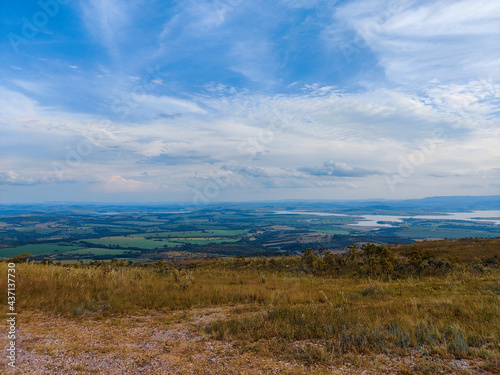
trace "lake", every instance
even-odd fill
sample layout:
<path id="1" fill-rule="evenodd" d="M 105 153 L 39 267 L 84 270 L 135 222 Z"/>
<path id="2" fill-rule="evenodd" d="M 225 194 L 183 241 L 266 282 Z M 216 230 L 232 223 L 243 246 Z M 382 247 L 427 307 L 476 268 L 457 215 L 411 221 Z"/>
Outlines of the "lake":
<path id="1" fill-rule="evenodd" d="M 485 223 L 491 223 L 496 225 L 500 225 L 500 210 L 489 210 L 453 213 L 449 213 L 438 215 L 414 215 L 410 216 L 398 215 L 359 215 L 337 214 L 324 212 L 308 211 L 275 211 L 274 214 L 285 215 L 293 214 L 298 215 L 331 216 L 349 217 L 362 218 L 362 219 L 351 225 L 355 226 L 370 227 L 393 227 L 391 223 L 401 223 L 407 219 L 445 220 L 471 221 Z"/>

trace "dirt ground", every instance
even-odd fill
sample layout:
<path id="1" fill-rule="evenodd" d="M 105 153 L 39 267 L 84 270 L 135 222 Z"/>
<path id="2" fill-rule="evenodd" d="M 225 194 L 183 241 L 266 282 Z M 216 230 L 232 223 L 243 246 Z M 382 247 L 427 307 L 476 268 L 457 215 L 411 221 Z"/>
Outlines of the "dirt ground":
<path id="1" fill-rule="evenodd" d="M 19 315 L 18 334 L 17 369 L 8 367 L 6 355 L 0 356 L 0 374 L 185 374 L 389 374 L 420 373 L 414 367 L 419 360 L 413 356 L 393 358 L 386 355 L 376 356 L 353 365 L 349 363 L 336 367 L 308 367 L 303 364 L 283 361 L 269 356 L 263 356 L 249 351 L 241 352 L 232 343 L 213 340 L 202 329 L 211 321 L 226 318 L 235 307 L 219 307 L 186 311 L 146 312 L 142 314 L 101 318 L 85 316 L 70 319 L 45 315 L 41 313 L 24 313 Z M 474 364 L 462 360 L 448 363 L 455 374 L 479 373 L 474 370 Z"/>

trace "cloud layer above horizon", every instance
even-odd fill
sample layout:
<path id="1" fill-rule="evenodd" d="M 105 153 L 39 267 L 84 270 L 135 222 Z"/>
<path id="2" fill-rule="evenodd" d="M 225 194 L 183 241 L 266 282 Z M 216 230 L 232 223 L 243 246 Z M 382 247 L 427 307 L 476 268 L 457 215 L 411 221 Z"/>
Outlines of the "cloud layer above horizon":
<path id="1" fill-rule="evenodd" d="M 500 3 L 483 0 L 431 1 L 384 0 L 343 1 L 287 0 L 244 2 L 240 0 L 135 1 L 97 0 L 75 1 L 45 0 L 29 3 L 1 3 L 2 25 L 0 83 L 0 202 L 88 201 L 183 202 L 202 203 L 233 200 L 411 198 L 439 195 L 492 195 L 500 192 L 500 96 Z"/>

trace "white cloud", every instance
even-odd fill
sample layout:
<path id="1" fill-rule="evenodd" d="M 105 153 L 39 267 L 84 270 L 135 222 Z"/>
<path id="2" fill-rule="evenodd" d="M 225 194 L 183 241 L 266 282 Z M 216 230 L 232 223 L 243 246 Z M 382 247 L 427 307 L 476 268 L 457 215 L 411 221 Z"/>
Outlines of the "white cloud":
<path id="1" fill-rule="evenodd" d="M 193 96 L 191 101 L 176 98 L 149 96 L 140 104 L 154 112 L 169 105 L 171 110 L 184 110 L 183 115 L 167 119 L 147 117 L 139 124 L 103 121 L 83 114 L 65 112 L 42 106 L 25 95 L 0 88 L 2 95 L 10 104 L 0 110 L 0 123 L 15 139 L 2 139 L 3 145 L 31 152 L 27 160 L 17 159 L 13 151 L 6 151 L 2 158 L 11 161 L 2 168 L 25 176 L 3 175 L 4 183 L 21 183 L 58 182 L 27 171 L 30 157 L 34 168 L 51 172 L 51 160 L 65 163 L 69 151 L 75 151 L 82 141 L 93 141 L 91 153 L 82 155 L 80 164 L 64 173 L 64 181 L 94 181 L 97 176 L 113 176 L 100 179 L 101 183 L 90 185 L 94 191 L 132 193 L 146 191 L 153 197 L 162 195 L 162 185 L 168 185 L 168 190 L 190 195 L 185 183 L 202 188 L 214 175 L 231 176 L 231 183 L 223 188 L 229 191 L 253 187 L 258 190 L 270 188 L 346 189 L 360 191 L 373 188 L 381 197 L 390 193 L 384 184 L 383 172 L 397 173 L 400 158 L 409 155 L 431 136 L 437 127 L 443 131 L 442 141 L 405 184 L 398 185 L 402 195 L 424 185 L 444 172 L 458 175 L 449 180 L 448 189 L 457 189 L 474 170 L 494 168 L 499 156 L 498 145 L 500 138 L 496 112 L 497 86 L 474 81 L 465 84 L 432 83 L 421 89 L 420 94 L 386 89 L 369 92 L 349 93 L 316 85 L 306 86 L 303 94 L 285 95 L 267 95 L 242 92 L 220 97 Z M 51 159 L 43 155 L 43 139 L 50 139 Z M 224 166 L 231 160 L 237 161 L 238 168 L 229 169 Z M 485 181 L 494 182 L 494 176 L 485 175 Z M 342 176 L 342 181 L 328 176 Z M 457 106 L 464 109 L 458 115 Z M 326 160 L 333 160 L 322 167 Z"/>
<path id="2" fill-rule="evenodd" d="M 321 0 L 279 0 L 287 6 L 293 8 L 299 8 L 312 9 L 317 6 L 323 1 Z M 329 5 L 333 5 L 336 1 L 331 1 Z"/>
<path id="3" fill-rule="evenodd" d="M 114 175 L 104 179 L 100 184 L 96 184 L 97 186 L 97 190 L 102 191 L 108 193 L 141 193 L 157 191 L 166 187 L 157 184 L 148 182 L 144 182 L 137 180 L 131 178 L 127 179 L 119 175 Z"/>
<path id="4" fill-rule="evenodd" d="M 475 79 L 489 79 L 498 80 L 500 76 L 500 52 L 497 46 L 500 33 L 500 3 L 486 0 L 473 0 L 421 2 L 409 1 L 387 2 L 378 0 L 350 2 L 336 9 L 335 19 L 355 31 L 359 39 L 351 40 L 355 48 L 363 48 L 361 41 L 374 51 L 387 76 L 396 82 L 405 84 L 433 80 L 466 82 Z M 344 29 L 330 26 L 330 34 L 333 43 L 338 43 L 338 31 Z"/>
<path id="5" fill-rule="evenodd" d="M 237 165 L 235 166 L 227 165 L 223 165 L 220 170 L 227 171 L 249 177 L 256 178 L 274 179 L 275 178 L 304 178 L 304 175 L 301 173 L 290 169 L 274 167 L 268 167 L 242 166 Z"/>
<path id="6" fill-rule="evenodd" d="M 0 185 L 4 184 L 5 185 L 32 185 L 36 183 L 34 179 L 27 177 L 22 176 L 12 171 L 6 171 L 4 172 L 0 172 Z"/>
<path id="7" fill-rule="evenodd" d="M 118 43 L 122 37 L 121 33 L 123 29 L 130 21 L 130 13 L 133 8 L 134 2 L 126 2 L 115 0 L 90 0 L 88 1 L 80 1 L 83 21 L 89 33 L 98 41 L 103 43 L 108 50 L 110 54 L 116 57 L 119 55 L 118 48 Z"/>
<path id="8" fill-rule="evenodd" d="M 243 3 L 241 0 L 216 1 L 196 0 L 187 0 L 178 4 L 175 15 L 164 24 L 160 38 L 163 39 L 169 38 L 174 31 L 180 28 L 188 34 L 200 38 L 225 24 L 230 17 Z"/>
<path id="9" fill-rule="evenodd" d="M 331 160 L 326 162 L 325 162 L 323 166 L 319 168 L 313 167 L 305 167 L 299 168 L 299 170 L 315 176 L 345 177 L 364 177 L 372 175 L 383 175 L 387 173 L 380 171 L 376 170 L 357 167 L 353 167 L 343 162 L 335 162 Z"/>
<path id="10" fill-rule="evenodd" d="M 241 41 L 236 42 L 230 53 L 231 63 L 231 69 L 243 75 L 251 81 L 260 83 L 266 85 L 276 84 L 275 80 L 276 72 L 279 68 L 274 55 L 273 48 L 267 40 L 258 40 L 255 35 L 253 40 Z"/>
<path id="11" fill-rule="evenodd" d="M 6 170 L 8 171 L 0 172 L 0 185 L 34 185 L 47 184 L 62 183 L 75 182 L 71 179 L 65 178 L 61 179 L 57 177 L 53 171 L 44 171 L 46 172 L 28 170 L 24 172 L 28 173 L 18 173 L 11 170 Z"/>
<path id="12" fill-rule="evenodd" d="M 500 84 L 496 84 L 491 81 L 483 80 L 479 81 L 471 81 L 465 84 L 448 84 L 432 83 L 423 88 L 426 95 L 425 100 L 437 109 L 450 120 L 460 127 L 478 128 L 495 126 L 491 120 L 496 117 L 497 109 L 500 103 Z"/>
<path id="13" fill-rule="evenodd" d="M 137 111 L 143 113 L 149 109 L 157 112 L 176 113 L 183 113 L 187 112 L 203 114 L 207 113 L 195 103 L 189 101 L 166 96 L 144 95 L 139 95 L 132 97 L 130 108 L 137 107 Z"/>

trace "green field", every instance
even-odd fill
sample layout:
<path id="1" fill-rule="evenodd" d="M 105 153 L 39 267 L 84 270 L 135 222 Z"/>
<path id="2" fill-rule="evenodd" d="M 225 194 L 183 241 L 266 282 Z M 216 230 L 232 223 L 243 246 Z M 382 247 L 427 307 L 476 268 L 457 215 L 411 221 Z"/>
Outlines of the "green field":
<path id="1" fill-rule="evenodd" d="M 67 231 L 67 228 L 43 228 L 29 227 L 25 227 L 19 228 L 17 227 L 13 229 L 20 232 L 31 233 L 35 233 L 41 235 L 64 233 Z"/>
<path id="2" fill-rule="evenodd" d="M 149 226 L 165 224 L 161 221 L 142 221 L 136 220 L 138 221 L 117 221 L 116 223 L 120 224 L 133 225 Z"/>
<path id="3" fill-rule="evenodd" d="M 178 241 L 183 243 L 195 245 L 219 244 L 222 243 L 232 243 L 237 242 L 241 239 L 222 238 L 221 240 L 220 238 L 214 239 L 207 238 L 205 239 L 199 238 L 201 239 L 179 239 Z"/>
<path id="4" fill-rule="evenodd" d="M 75 235 L 87 234 L 91 234 L 95 233 L 94 229 L 92 228 L 75 228 L 70 230 L 68 233 L 68 234 Z"/>
<path id="5" fill-rule="evenodd" d="M 141 237 L 115 236 L 117 237 L 104 237 L 97 239 L 89 239 L 84 241 L 93 244 L 107 246 L 115 246 L 125 248 L 138 248 L 151 250 L 164 248 L 164 246 L 171 247 L 179 246 L 181 244 L 165 240 L 152 240 Z"/>
<path id="6" fill-rule="evenodd" d="M 82 223 L 86 226 L 93 227 L 107 227 L 122 228 L 122 226 L 114 224 L 95 223 L 90 223 L 84 222 L 86 223 Z"/>
<path id="7" fill-rule="evenodd" d="M 356 222 L 358 218 L 357 216 L 322 216 L 302 214 L 282 214 L 280 215 L 276 215 L 266 216 L 261 219 L 259 217 L 259 221 L 268 221 L 274 223 L 278 222 L 281 224 L 293 225 L 297 223 L 305 224 L 320 225 L 340 225 L 351 224 Z"/>
<path id="8" fill-rule="evenodd" d="M 134 234 L 130 235 L 130 237 L 151 238 L 178 238 L 201 237 L 216 237 L 233 236 L 237 236 L 245 234 L 249 232 L 249 230 L 209 230 L 205 231 L 183 231 L 161 232 L 142 233 Z"/>
<path id="9" fill-rule="evenodd" d="M 351 233 L 348 231 L 337 229 L 333 229 L 335 230 L 312 230 L 313 232 L 329 234 L 332 234 L 347 235 Z"/>
<path id="10" fill-rule="evenodd" d="M 138 248 L 150 250 L 158 249 L 162 249 L 166 246 L 171 247 L 181 246 L 183 244 L 203 245 L 215 243 L 216 244 L 227 242 L 228 243 L 236 242 L 240 240 L 239 238 L 221 238 L 219 237 L 212 239 L 204 233 L 200 232 L 176 232 L 178 233 L 204 235 L 199 237 L 188 237 L 184 235 L 183 237 L 158 237 L 158 240 L 151 239 L 147 239 L 143 237 L 137 237 L 138 235 L 127 236 L 107 237 L 85 240 L 85 242 L 98 245 L 109 246 L 107 247 L 115 246 L 123 248 Z M 163 239 L 167 238 L 171 240 Z"/>
<path id="11" fill-rule="evenodd" d="M 105 237 L 81 240 L 77 242 L 65 243 L 69 245 L 53 244 L 37 244 L 1 249 L 0 252 L 0 257 L 12 257 L 24 253 L 28 253 L 34 255 L 61 253 L 65 252 L 69 254 L 90 254 L 98 256 L 103 255 L 123 254 L 127 248 L 137 248 L 147 250 L 152 250 L 178 247 L 184 244 L 199 245 L 227 243 L 239 242 L 240 238 L 230 238 L 225 236 L 239 236 L 248 232 L 248 230 L 212 230 L 210 231 L 186 231 L 147 233 L 135 234 L 128 236 L 117 236 Z M 85 248 L 81 241 L 96 245 L 106 246 L 109 249 L 99 248 Z M 80 234 L 89 233 L 93 231 L 92 229 L 71 229 L 73 234 Z M 118 247 L 123 249 L 112 249 L 112 247 Z M 43 229 L 36 229 L 40 231 L 46 231 Z"/>
<path id="12" fill-rule="evenodd" d="M 85 248 L 81 249 L 74 250 L 67 252 L 67 254 L 84 255 L 98 255 L 96 256 L 105 255 L 122 255 L 129 252 L 129 250 L 117 249 L 92 248 Z"/>
<path id="13" fill-rule="evenodd" d="M 463 229 L 453 228 L 442 228 L 435 226 L 430 227 L 415 227 L 405 228 L 400 230 L 396 232 L 398 236 L 402 237 L 413 238 L 446 238 L 455 239 L 469 237 L 478 237 L 493 238 L 498 237 L 498 233 L 492 233 L 471 228 L 469 229 L 465 227 Z"/>
<path id="14" fill-rule="evenodd" d="M 146 263 L 151 262 L 151 259 L 141 258 L 117 258 L 117 260 L 124 261 L 126 261 L 134 263 Z"/>
<path id="15" fill-rule="evenodd" d="M 64 252 L 77 249 L 81 249 L 83 246 L 79 245 L 63 246 L 58 244 L 32 244 L 11 248 L 0 249 L 0 257 L 13 257 L 20 254 L 27 253 L 33 255 L 37 255 L 47 253 Z"/>

